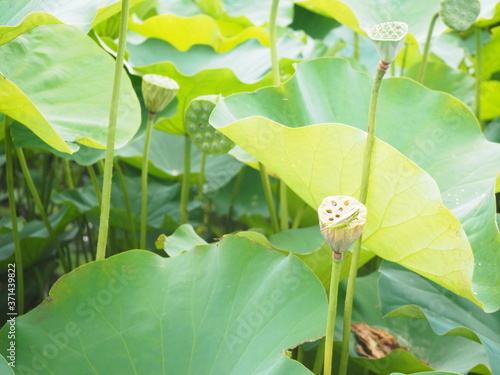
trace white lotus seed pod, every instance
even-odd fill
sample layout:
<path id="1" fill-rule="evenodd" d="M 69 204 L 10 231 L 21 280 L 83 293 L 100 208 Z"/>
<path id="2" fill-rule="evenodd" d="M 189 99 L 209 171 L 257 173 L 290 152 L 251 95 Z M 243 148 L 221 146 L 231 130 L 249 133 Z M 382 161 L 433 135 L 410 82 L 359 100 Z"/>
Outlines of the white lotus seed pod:
<path id="1" fill-rule="evenodd" d="M 143 76 L 142 85 L 142 92 L 146 108 L 151 113 L 157 113 L 162 111 L 173 99 L 176 96 L 179 86 L 176 81 L 165 76 L 154 74 L 147 74 Z"/>
<path id="2" fill-rule="evenodd" d="M 354 198 L 349 196 L 330 196 L 323 199 L 322 203 L 318 209 L 318 215 L 320 224 L 321 232 L 325 240 L 336 254 L 340 254 L 344 252 L 359 238 L 363 231 L 365 225 L 367 212 L 366 207 Z"/>
<path id="3" fill-rule="evenodd" d="M 367 32 L 368 36 L 374 43 L 378 51 L 381 60 L 386 63 L 390 63 L 394 61 L 402 47 L 408 31 L 408 25 L 403 22 L 387 22 L 370 27 Z"/>

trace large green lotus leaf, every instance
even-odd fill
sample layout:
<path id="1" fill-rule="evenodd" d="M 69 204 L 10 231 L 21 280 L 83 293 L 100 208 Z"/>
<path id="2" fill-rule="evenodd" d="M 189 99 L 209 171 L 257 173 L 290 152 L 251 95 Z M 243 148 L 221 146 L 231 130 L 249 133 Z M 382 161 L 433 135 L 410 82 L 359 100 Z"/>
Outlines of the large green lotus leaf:
<path id="1" fill-rule="evenodd" d="M 482 342 L 488 355 L 490 368 L 493 374 L 498 374 L 500 370 L 500 312 L 488 314 L 484 312 L 472 303 L 415 274 L 396 265 L 385 262 L 381 268 L 382 273 L 379 283 L 379 290 L 383 314 L 390 317 L 402 317 L 423 318 L 427 320 L 435 332 L 440 335 L 457 335 L 466 337 L 472 341 Z"/>
<path id="2" fill-rule="evenodd" d="M 185 134 L 183 119 L 185 109 L 191 100 L 201 95 L 220 94 L 226 96 L 237 92 L 252 91 L 272 83 L 270 71 L 271 67 L 269 48 L 263 46 L 255 40 L 250 40 L 223 54 L 218 54 L 210 46 L 195 46 L 186 52 L 179 51 L 166 42 L 156 39 L 149 39 L 139 44 L 128 43 L 129 62 L 137 72 L 166 75 L 178 82 L 180 89 L 177 94 L 178 102 L 177 113 L 171 118 L 158 117 L 155 128 L 175 134 Z M 278 45 L 282 71 L 288 73 L 292 72 L 291 59 L 298 59 L 302 57 L 301 53 L 304 46 L 300 41 L 289 36 L 281 39 Z"/>
<path id="3" fill-rule="evenodd" d="M 43 254 L 50 248 L 54 246 L 53 242 L 58 239 L 51 239 L 44 223 L 38 220 L 33 220 L 23 225 L 19 228 L 20 243 L 23 261 L 23 267 L 26 268 L 31 266 L 36 263 Z M 75 211 L 67 207 L 63 207 L 58 211 L 47 217 L 57 237 L 62 233 L 67 225 L 79 215 Z M 12 234 L 11 228 L 3 234 L 0 234 L 0 267 L 6 267 L 7 263 L 11 263 L 15 260 L 14 249 L 15 247 Z M 10 221 L 10 216 L 6 216 Z"/>
<path id="4" fill-rule="evenodd" d="M 167 133 L 154 129 L 151 139 L 149 158 L 149 173 L 160 178 L 176 179 L 180 179 L 184 172 L 184 147 L 185 137 Z M 208 193 L 219 189 L 227 184 L 240 170 L 243 164 L 226 154 L 213 156 L 207 155 L 205 169 L 205 181 L 204 192 Z M 141 169 L 144 149 L 144 137 L 138 141 L 118 151 L 117 154 L 120 158 L 129 164 Z M 193 145 L 191 148 L 191 178 L 193 183 L 198 183 L 199 177 L 202 151 Z"/>
<path id="5" fill-rule="evenodd" d="M 114 73 L 114 60 L 83 33 L 73 26 L 61 25 L 42 25 L 22 35 L 10 42 L 0 47 L 0 92 L 3 98 L 0 107 L 0 111 L 27 126 L 45 142 L 59 151 L 71 153 L 75 150 L 65 142 L 77 142 L 84 145 L 97 148 L 105 148 Z M 121 84 L 121 99 L 119 109 L 115 144 L 118 149 L 126 144 L 136 132 L 140 124 L 140 106 L 128 77 L 124 73 Z"/>
<path id="6" fill-rule="evenodd" d="M 155 244 L 157 248 L 163 250 L 171 257 L 177 256 L 185 252 L 190 250 L 198 245 L 203 245 L 208 243 L 200 237 L 196 232 L 194 228 L 189 224 L 182 224 L 177 228 L 173 234 L 169 236 L 161 235 L 158 239 Z"/>
<path id="7" fill-rule="evenodd" d="M 130 26 L 130 30 L 149 38 L 155 38 L 163 40 L 169 43 L 177 49 L 181 51 L 185 51 L 197 44 L 208 45 L 219 53 L 224 53 L 232 49 L 246 40 L 253 38 L 257 39 L 262 45 L 269 45 L 269 36 L 267 31 L 262 28 L 255 26 L 241 25 L 230 23 L 217 22 L 214 18 L 206 15 L 199 15 L 187 18 L 178 16 L 173 14 L 166 14 L 149 18 L 140 24 L 134 22 Z"/>
<path id="8" fill-rule="evenodd" d="M 483 46 L 481 60 L 481 64 L 482 79 L 486 80 L 490 79 L 492 74 L 500 70 L 500 62 L 498 58 L 498 51 L 500 48 L 500 27 L 496 27 L 491 30 L 491 40 Z"/>
<path id="9" fill-rule="evenodd" d="M 320 233 L 318 225 L 313 227 L 287 230 L 272 235 L 267 238 L 260 233 L 247 231 L 238 233 L 235 235 L 250 239 L 267 247 L 285 253 L 292 253 L 300 259 L 312 270 L 322 283 L 325 289 L 329 290 L 332 262 L 332 251 L 329 246 L 325 243 Z M 351 260 L 351 252 L 347 252 L 344 256 L 340 278 L 343 279 L 349 275 Z M 359 262 L 359 268 L 367 262 L 374 257 L 374 254 L 363 248 L 360 255 Z"/>
<path id="10" fill-rule="evenodd" d="M 339 122 L 366 129 L 372 79 L 366 74 L 354 71 L 345 60 L 325 58 L 297 64 L 295 75 L 279 88 L 263 88 L 255 93 L 234 95 L 220 101 L 209 120 L 224 132 L 230 134 L 239 145 L 262 161 L 273 153 L 274 159 L 269 164 L 270 169 L 282 169 L 281 176 L 285 173 L 289 174 L 290 186 L 312 206 L 317 205 L 324 196 L 335 194 L 354 195 L 359 184 L 359 149 L 356 153 L 351 140 L 341 140 L 334 130 L 328 130 L 333 139 L 317 139 L 322 130 L 311 130 L 311 134 L 283 129 L 272 121 L 292 127 L 302 127 L 312 124 Z M 500 260 L 500 236 L 495 221 L 495 184 L 500 168 L 500 146 L 485 139 L 473 114 L 465 105 L 448 94 L 432 91 L 407 78 L 387 78 L 382 85 L 377 116 L 377 136 L 397 149 L 428 172 L 438 184 L 441 192 L 436 191 L 431 194 L 445 204 L 460 220 L 472 246 L 476 263 L 474 271 L 474 289 L 478 294 L 478 299 L 486 305 L 487 311 L 496 311 L 500 306 L 500 275 L 494 267 Z M 334 177 L 338 170 L 345 174 L 351 184 L 347 190 L 340 176 Z M 380 172 L 382 181 L 390 179 L 396 171 Z M 401 170 L 403 181 L 411 177 L 412 168 Z M 384 181 L 380 187 L 388 197 L 393 195 L 393 191 L 384 188 Z M 398 230 L 406 246 L 413 246 L 403 233 Z M 434 247 L 440 247 L 429 239 L 427 243 Z M 338 133 L 346 134 L 337 124 Z M 233 122 L 238 126 L 222 127 Z M 252 116 L 263 116 L 258 119 L 248 119 Z M 413 226 L 407 231 L 417 233 Z M 329 77 L 328 85 L 324 84 L 325 77 Z M 262 129 L 255 128 L 256 124 L 262 124 Z M 395 253 L 395 261 L 402 256 Z M 379 216 L 375 221 L 388 218 Z M 404 188 L 402 184 L 395 192 Z M 433 236 L 429 230 L 425 235 Z M 409 257 L 404 261 L 415 261 Z M 308 156 L 301 159 L 301 153 Z M 371 186 L 381 184 L 375 181 Z M 448 245 L 454 247 L 452 240 Z"/>
<path id="11" fill-rule="evenodd" d="M 311 374 L 305 367 L 285 357 L 283 351 L 304 341 L 317 339 L 324 335 L 327 310 L 326 295 L 320 283 L 308 268 L 294 256 L 285 256 L 247 240 L 233 236 L 225 238 L 218 244 L 198 246 L 182 255 L 166 259 L 146 251 L 129 251 L 99 262 L 93 262 L 80 267 L 58 281 L 42 304 L 16 321 L 16 364 L 18 371 L 36 370 L 54 374 L 67 374 L 70 367 L 72 374 L 110 374 L 110 364 L 114 374 L 283 374 Z M 7 326 L 0 333 L 0 348 L 5 353 Z"/>
<path id="12" fill-rule="evenodd" d="M 115 13 L 121 9 L 111 5 L 107 11 L 102 10 L 102 14 L 96 18 L 96 13 L 98 9 L 117 2 L 117 0 L 90 0 L 84 1 L 62 0 L 17 0 L 6 3 L 3 0 L 1 4 L 2 10 L 0 17 L 0 45 L 4 44 L 24 33 L 40 25 L 63 23 L 76 26 L 84 32 L 88 32 L 91 24 L 94 20 L 101 21 Z M 132 0 L 135 4 L 138 0 Z"/>
<path id="13" fill-rule="evenodd" d="M 427 34 L 431 18 L 437 13 L 440 7 L 440 0 L 361 0 L 295 0 L 296 3 L 310 10 L 333 18 L 359 32 L 364 33 L 370 27 L 376 24 L 392 21 L 406 22 L 409 27 L 409 34 L 413 35 L 419 42 L 424 42 Z M 481 0 L 481 11 L 478 21 L 479 25 L 486 25 L 490 23 L 489 19 L 493 18 L 496 1 L 490 0 Z M 448 28 L 438 19 L 434 28 L 434 35 L 439 35 Z"/>
<path id="14" fill-rule="evenodd" d="M 423 84 L 427 87 L 433 90 L 447 92 L 463 102 L 470 108 L 474 109 L 475 93 L 475 79 L 462 71 L 454 69 L 443 63 L 438 61 L 433 62 L 428 62 L 427 64 L 425 76 Z M 405 71 L 405 76 L 416 80 L 417 79 L 420 67 L 420 63 L 414 65 Z"/>
<path id="15" fill-rule="evenodd" d="M 93 164 L 100 160 L 104 159 L 105 154 L 105 150 L 88 147 L 89 146 L 80 145 L 74 153 L 70 154 L 58 151 L 43 141 L 27 127 L 15 121 L 11 124 L 11 131 L 15 146 L 18 147 L 33 149 L 46 151 L 62 158 L 75 161 L 77 163 L 84 166 L 88 166 Z"/>
<path id="16" fill-rule="evenodd" d="M 496 80 L 490 80 L 481 82 L 481 100 L 480 115 L 483 120 L 490 120 L 500 116 L 500 107 L 498 104 L 500 101 L 500 82 Z"/>
<path id="17" fill-rule="evenodd" d="M 400 345 L 408 349 L 408 352 L 401 349 L 393 350 L 390 354 L 380 359 L 371 359 L 361 356 L 355 348 L 357 338 L 352 334 L 350 351 L 351 361 L 376 373 L 388 375 L 396 371 L 404 370 L 407 374 L 435 369 L 458 372 L 464 374 L 471 372 L 487 375 L 491 375 L 491 371 L 484 365 L 488 360 L 485 349 L 481 344 L 462 337 L 452 336 L 439 337 L 425 320 L 393 317 L 383 317 L 382 308 L 379 297 L 378 285 L 379 273 L 375 272 L 369 275 L 359 278 L 356 285 L 352 323 L 358 323 L 362 322 L 390 334 L 396 338 Z M 343 308 L 346 286 L 346 282 L 340 283 L 338 317 L 336 323 L 336 339 L 341 340 Z M 403 280 L 400 285 L 404 285 Z"/>
<path id="18" fill-rule="evenodd" d="M 334 18 L 341 23 L 355 30 L 364 34 L 368 28 L 376 24 L 392 21 L 406 22 L 409 27 L 409 34 L 412 34 L 419 41 L 425 41 L 425 39 L 430 21 L 433 15 L 438 11 L 440 2 L 439 0 L 427 0 L 423 1 L 419 0 L 342 0 L 295 0 L 296 3 L 312 11 Z M 447 28 L 439 21 L 435 25 L 434 33 L 439 34 Z"/>
<path id="19" fill-rule="evenodd" d="M 220 0 L 202 0 L 194 2 L 189 0 L 158 0 L 158 4 L 157 9 L 159 14 L 171 13 L 184 17 L 190 17 L 202 14 L 207 14 L 220 19 L 225 20 L 229 19 L 244 24 L 252 24 L 257 26 L 261 26 L 269 22 L 269 18 L 271 3 L 267 0 L 242 1 Z M 290 1 L 280 1 L 278 5 L 277 18 L 277 25 L 285 27 L 292 22 L 293 14 L 293 3 Z"/>
<path id="20" fill-rule="evenodd" d="M 364 235 L 363 246 L 383 258 L 398 262 L 432 279 L 457 293 L 475 301 L 472 291 L 473 256 L 468 242 L 458 220 L 442 203 L 438 188 L 430 176 L 392 147 L 378 140 L 372 161 L 371 184 L 367 202 L 368 215 Z M 274 172 L 310 206 L 318 207 L 324 197 L 331 195 L 359 196 L 363 150 L 367 134 L 359 129 L 340 124 L 326 124 L 295 128 L 288 128 L 269 119 L 257 116 L 240 120 L 225 127 L 218 127 L 217 113 L 213 113 L 211 120 L 218 128 Z"/>

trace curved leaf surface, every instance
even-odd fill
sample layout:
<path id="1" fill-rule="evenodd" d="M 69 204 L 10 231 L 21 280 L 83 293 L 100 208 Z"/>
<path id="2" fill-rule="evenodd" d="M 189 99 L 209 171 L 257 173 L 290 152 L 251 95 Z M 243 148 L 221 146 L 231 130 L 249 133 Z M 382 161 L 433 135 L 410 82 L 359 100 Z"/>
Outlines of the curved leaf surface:
<path id="1" fill-rule="evenodd" d="M 331 17 L 348 26 L 358 32 L 364 33 L 370 27 L 376 24 L 392 21 L 406 22 L 409 27 L 409 34 L 413 35 L 419 42 L 424 42 L 426 37 L 431 19 L 438 11 L 440 7 L 440 0 L 395 0 L 381 1 L 359 0 L 295 0 L 296 3 L 312 11 Z M 477 23 L 482 27 L 494 23 L 497 16 L 494 16 L 496 2 L 489 0 L 480 0 L 481 4 L 481 11 Z M 433 35 L 439 35 L 448 28 L 438 19 L 434 28 Z"/>
<path id="2" fill-rule="evenodd" d="M 469 243 L 458 221 L 450 211 L 443 206 L 437 186 L 430 176 L 396 150 L 379 140 L 376 144 L 372 162 L 371 183 L 367 202 L 368 216 L 363 238 L 363 246 L 383 258 L 398 262 L 434 280 L 461 295 L 474 300 L 471 283 L 473 266 L 473 258 Z M 326 124 L 295 128 L 288 128 L 263 117 L 254 117 L 237 121 L 219 129 L 273 171 L 311 207 L 318 207 L 324 197 L 334 194 L 354 196 L 359 195 L 363 151 L 367 134 L 358 129 L 340 124 Z M 218 128 L 216 117 L 212 115 L 213 124 Z"/>
<path id="3" fill-rule="evenodd" d="M 454 69 L 443 63 L 438 61 L 433 62 L 428 62 L 427 64 L 425 76 L 423 84 L 432 90 L 441 91 L 451 94 L 472 109 L 474 108 L 475 96 L 475 79 L 462 71 Z M 418 75 L 421 64 L 419 63 L 412 66 L 405 72 L 405 76 L 417 80 Z"/>
<path id="4" fill-rule="evenodd" d="M 260 153 L 265 153 L 266 160 L 272 153 L 274 158 L 270 164 L 290 174 L 289 186 L 297 192 L 300 185 L 302 198 L 313 206 L 332 193 L 349 195 L 356 194 L 357 184 L 345 189 L 340 176 L 332 175 L 341 172 L 352 182 L 359 181 L 356 147 L 351 144 L 356 140 L 338 138 L 348 131 L 335 124 L 336 130 L 325 130 L 325 136 L 331 133 L 332 139 L 319 139 L 322 130 L 295 132 L 280 127 L 275 122 L 291 127 L 304 127 L 308 125 L 337 122 L 354 126 L 364 130 L 366 126 L 372 80 L 367 74 L 354 71 L 343 59 L 324 58 L 297 64 L 295 75 L 279 88 L 268 87 L 251 94 L 242 93 L 221 100 L 211 116 L 211 123 L 239 140 L 239 145 L 262 160 Z M 429 186 L 433 192 L 427 199 L 442 201 L 460 220 L 473 249 L 476 266 L 474 270 L 474 289 L 488 311 L 496 311 L 500 306 L 500 275 L 494 267 L 500 260 L 500 234 L 495 222 L 495 184 L 500 168 L 500 146 L 485 139 L 472 112 L 462 103 L 447 94 L 432 91 L 406 78 L 387 78 L 382 85 L 377 116 L 377 136 L 397 149 L 428 172 L 438 184 L 441 194 Z M 374 184 L 383 184 L 395 174 L 403 181 L 410 177 L 414 168 L 380 172 L 383 182 L 374 180 Z M 385 195 L 394 195 L 402 186 L 391 191 L 386 188 Z M 300 161 L 300 153 L 308 156 Z M 252 116 L 263 116 L 258 119 L 248 119 Z M 428 244 L 439 247 L 429 239 Z M 325 77 L 329 77 L 328 84 L 324 84 Z M 402 241 L 409 246 L 409 238 Z M 246 133 L 242 139 L 238 133 Z M 432 179 L 426 174 L 427 181 Z"/>
<path id="5" fill-rule="evenodd" d="M 378 1 L 362 0 L 295 0 L 296 3 L 312 11 L 334 18 L 343 24 L 348 26 L 356 31 L 364 34 L 367 29 L 373 25 L 385 22 L 394 21 L 404 22 L 408 24 L 409 32 L 419 41 L 425 41 L 425 39 L 430 21 L 432 17 L 439 9 L 440 0 L 390 0 L 382 2 Z M 434 34 L 439 34 L 447 28 L 438 20 L 434 29 Z"/>
<path id="6" fill-rule="evenodd" d="M 24 33 L 40 25 L 63 23 L 76 26 L 85 33 L 89 31 L 90 25 L 95 18 L 98 9 L 117 2 L 117 0 L 93 0 L 83 1 L 61 0 L 18 0 L 10 2 L 8 6 L 2 5 L 2 12 L 0 15 L 0 45 L 4 44 Z"/>
<path id="7" fill-rule="evenodd" d="M 436 369 L 466 374 L 470 372 L 485 375 L 491 375 L 491 371 L 484 365 L 488 360 L 485 349 L 481 344 L 459 336 L 437 336 L 426 320 L 418 319 L 412 319 L 393 317 L 384 317 L 379 297 L 379 273 L 375 272 L 369 275 L 359 278 L 356 284 L 355 305 L 352 319 L 353 323 L 365 323 L 372 327 L 377 328 L 391 335 L 398 341 L 399 345 L 408 350 L 396 349 L 386 356 L 380 359 L 366 358 L 355 349 L 359 339 L 352 333 L 350 353 L 351 361 L 379 374 L 388 375 L 395 371 L 404 371 L 408 374 Z M 338 310 L 340 315 L 336 323 L 337 340 L 341 340 L 343 305 Z M 346 281 L 340 284 L 339 295 L 339 303 L 343 304 L 346 287 Z M 365 353 L 371 353 L 367 347 Z M 402 280 L 400 286 L 405 284 Z"/>
<path id="8" fill-rule="evenodd" d="M 105 148 L 114 73 L 114 60 L 88 37 L 73 26 L 61 25 L 42 25 L 0 47 L 0 92 L 3 98 L 0 111 L 29 127 L 40 138 L 58 151 L 72 153 L 76 145 L 70 146 L 66 142 L 77 143 L 96 148 Z M 115 147 L 119 148 L 126 144 L 136 132 L 140 124 L 140 106 L 128 77 L 124 73 L 121 84 L 121 99 L 119 108 Z"/>
<path id="9" fill-rule="evenodd" d="M 283 350 L 306 340 L 316 339 L 324 335 L 327 306 L 325 293 L 320 283 L 303 263 L 293 256 L 285 257 L 247 240 L 235 237 L 227 237 L 218 244 L 199 246 L 180 256 L 166 259 L 145 251 L 129 251 L 102 261 L 84 265 L 59 280 L 41 305 L 24 316 L 17 319 L 17 365 L 21 368 L 66 375 L 69 367 L 74 375 L 91 373 L 108 374 L 111 357 L 114 373 L 167 374 L 235 373 L 256 374 L 311 374 L 304 367 L 284 357 Z M 7 327 L 0 332 L 0 347 L 5 351 Z"/>
<path id="10" fill-rule="evenodd" d="M 268 0 L 255 0 L 251 2 L 244 1 L 218 0 L 219 1 L 208 0 L 198 1 L 194 3 L 189 0 L 159 0 L 157 9 L 159 14 L 172 13 L 184 17 L 190 17 L 204 13 L 210 15 L 215 18 L 220 18 L 224 20 L 236 21 L 240 23 L 251 24 L 258 26 L 262 26 L 269 22 L 270 4 Z M 278 5 L 277 20 L 277 25 L 285 27 L 292 22 L 293 14 L 293 3 L 289 1 L 280 1 Z"/>
<path id="11" fill-rule="evenodd" d="M 462 298 L 419 276 L 394 264 L 384 262 L 381 268 L 382 273 L 379 283 L 379 290 L 383 314 L 389 317 L 402 317 L 425 318 L 438 335 L 459 335 L 478 342 L 482 342 L 487 352 L 492 373 L 497 374 L 500 370 L 500 312 L 488 314 L 483 311 L 466 299 Z"/>
<path id="12" fill-rule="evenodd" d="M 171 14 L 166 14 L 149 18 L 140 24 L 134 22 L 130 26 L 130 30 L 149 38 L 155 38 L 163 40 L 169 43 L 177 49 L 181 51 L 185 51 L 195 45 L 200 44 L 211 46 L 216 52 L 221 53 L 227 52 L 243 42 L 252 38 L 257 39 L 262 45 L 269 45 L 269 36 L 267 31 L 257 26 L 219 23 L 214 19 L 206 15 L 199 15 L 188 18 L 181 17 Z"/>
<path id="13" fill-rule="evenodd" d="M 312 227 L 286 230 L 272 235 L 267 238 L 260 233 L 247 231 L 240 232 L 235 235 L 250 239 L 267 247 L 285 253 L 289 252 L 293 254 L 303 261 L 315 274 L 320 280 L 327 291 L 329 290 L 332 264 L 332 249 L 325 243 L 318 226 Z M 350 268 L 352 252 L 347 251 L 344 255 L 344 259 L 342 266 L 340 280 L 348 277 Z M 358 267 L 361 267 L 376 255 L 362 247 L 359 259 Z"/>
<path id="14" fill-rule="evenodd" d="M 220 94 L 224 96 L 243 91 L 253 91 L 259 88 L 272 83 L 270 72 L 271 68 L 269 49 L 254 40 L 250 40 L 223 54 L 218 54 L 210 46 L 195 46 L 186 52 L 179 51 L 164 41 L 156 39 L 149 39 L 140 44 L 128 44 L 129 62 L 137 72 L 165 75 L 175 80 L 180 86 L 177 96 L 178 102 L 177 113 L 171 118 L 158 117 L 155 128 L 175 134 L 185 134 L 183 117 L 185 109 L 191 100 L 201 95 Z M 279 54 L 281 58 L 282 70 L 287 73 L 292 72 L 291 61 L 287 59 L 300 59 L 303 45 L 300 41 L 290 37 L 284 37 L 278 45 Z"/>

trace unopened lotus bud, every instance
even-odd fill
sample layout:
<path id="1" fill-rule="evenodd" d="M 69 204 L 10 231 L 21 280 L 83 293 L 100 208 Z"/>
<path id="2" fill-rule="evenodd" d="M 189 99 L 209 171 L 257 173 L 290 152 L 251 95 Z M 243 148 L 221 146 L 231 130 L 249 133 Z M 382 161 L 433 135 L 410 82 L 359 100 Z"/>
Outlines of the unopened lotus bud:
<path id="1" fill-rule="evenodd" d="M 464 31 L 470 28 L 476 20 L 480 12 L 481 5 L 479 0 L 443 0 L 440 5 L 439 16 L 446 25 L 451 28 L 458 31 Z"/>
<path id="2" fill-rule="evenodd" d="M 323 199 L 322 203 L 318 209 L 318 215 L 320 224 L 321 232 L 325 240 L 336 254 L 341 254 L 347 250 L 361 235 L 365 226 L 367 210 L 365 206 L 352 197 L 348 196 L 330 196 Z"/>
<path id="3" fill-rule="evenodd" d="M 146 108 L 151 113 L 157 113 L 162 111 L 173 99 L 176 95 L 179 88 L 177 82 L 165 76 L 154 74 L 147 74 L 143 76 L 142 85 L 142 92 Z"/>
<path id="4" fill-rule="evenodd" d="M 406 23 L 400 22 L 387 22 L 385 23 L 379 24 L 372 27 L 367 31 L 368 36 L 374 43 L 378 51 L 381 61 L 386 63 L 387 65 L 395 60 L 404 43 L 404 40 L 408 31 L 408 27 Z"/>

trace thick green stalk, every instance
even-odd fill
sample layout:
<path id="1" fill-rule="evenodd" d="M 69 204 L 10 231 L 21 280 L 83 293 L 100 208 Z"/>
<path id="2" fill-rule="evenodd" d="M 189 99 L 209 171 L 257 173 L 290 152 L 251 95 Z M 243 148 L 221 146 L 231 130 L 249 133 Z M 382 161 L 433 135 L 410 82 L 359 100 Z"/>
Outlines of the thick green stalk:
<path id="1" fill-rule="evenodd" d="M 102 196 L 100 188 L 96 174 L 93 166 L 91 165 L 87 166 L 87 168 L 89 175 L 99 204 L 100 205 L 102 201 Z"/>
<path id="2" fill-rule="evenodd" d="M 24 288 L 23 267 L 23 263 L 20 239 L 17 223 L 17 216 L 15 204 L 14 183 L 13 160 L 12 150 L 14 146 L 13 145 L 10 130 L 10 124 L 11 120 L 6 116 L 4 118 L 5 143 L 6 165 L 6 175 L 8 196 L 12 227 L 12 233 L 14 241 L 15 261 L 17 301 L 17 313 L 21 316 L 24 312 Z"/>
<path id="3" fill-rule="evenodd" d="M 481 30 L 479 27 L 475 27 L 475 46 L 476 50 L 475 59 L 475 76 L 476 80 L 475 95 L 475 113 L 478 120 L 482 126 L 480 115 L 480 108 L 481 86 L 482 71 L 481 46 Z"/>
<path id="4" fill-rule="evenodd" d="M 425 44 L 423 56 L 419 72 L 418 78 L 418 82 L 423 83 L 425 75 L 425 73 L 427 62 L 432 36 L 434 26 L 436 21 L 440 14 L 436 13 L 431 20 L 429 27 Z"/>
<path id="5" fill-rule="evenodd" d="M 119 39 L 117 54 L 115 65 L 114 80 L 111 103 L 108 132 L 106 148 L 103 180 L 102 199 L 96 256 L 96 260 L 101 260 L 105 258 L 106 247 L 108 236 L 111 193 L 113 167 L 114 151 L 116 128 L 120 93 L 121 79 L 122 74 L 126 40 L 126 36 L 129 14 L 129 4 L 130 0 L 123 0 L 122 3 Z"/>
<path id="6" fill-rule="evenodd" d="M 297 229 L 299 226 L 304 212 L 307 207 L 307 204 L 304 202 L 303 201 L 300 207 L 299 207 L 293 220 L 292 227 L 290 228 L 294 229 Z"/>
<path id="7" fill-rule="evenodd" d="M 371 94 L 368 121 L 368 133 L 363 158 L 362 177 L 359 200 L 362 204 L 366 204 L 366 200 L 368 192 L 369 182 L 369 176 L 371 164 L 372 154 L 375 139 L 376 123 L 376 113 L 379 93 L 382 81 L 386 71 L 379 68 L 374 81 Z M 362 237 L 361 235 L 355 243 L 352 257 L 345 300 L 343 323 L 343 332 L 341 356 L 339 371 L 338 375 L 345 375 L 347 371 L 349 348 L 350 330 L 352 315 L 352 310 L 357 271 L 358 267 L 360 250 L 361 248 Z"/>
<path id="8" fill-rule="evenodd" d="M 259 162 L 259 169 L 263 188 L 271 219 L 272 226 L 275 233 L 279 231 L 279 224 L 275 207 L 271 188 L 269 179 L 267 173 L 266 168 L 263 164 Z"/>
<path id="9" fill-rule="evenodd" d="M 313 373 L 316 375 L 321 375 L 322 373 L 323 365 L 323 361 L 325 349 L 325 338 L 324 338 L 322 339 L 321 339 L 318 345 L 315 360 L 313 366 Z"/>
<path id="10" fill-rule="evenodd" d="M 272 2 L 270 16 L 269 26 L 270 46 L 271 55 L 272 69 L 273 85 L 280 85 L 280 77 L 279 64 L 277 50 L 276 26 L 276 22 L 279 0 L 273 0 Z"/>
<path id="11" fill-rule="evenodd" d="M 353 57 L 355 62 L 359 62 L 360 49 L 359 44 L 359 35 L 356 31 L 352 31 L 354 32 L 354 53 Z"/>
<path id="12" fill-rule="evenodd" d="M 49 233 L 50 239 L 55 245 L 58 255 L 63 267 L 65 273 L 69 273 L 70 269 L 66 260 L 62 249 L 54 231 L 48 219 L 48 217 L 43 205 L 28 168 L 26 160 L 22 148 L 16 148 L 16 151 L 18 158 L 26 183 L 31 194 L 34 200 L 35 205 L 46 228 Z"/>
<path id="13" fill-rule="evenodd" d="M 234 204 L 240 189 L 244 176 L 246 170 L 246 166 L 244 164 L 236 178 L 235 182 L 231 196 L 230 201 L 227 217 L 226 229 L 226 233 L 230 232 L 232 228 L 232 217 L 234 209 Z"/>
<path id="14" fill-rule="evenodd" d="M 289 220 L 288 209 L 287 190 L 287 186 L 282 179 L 281 181 L 280 179 L 280 212 L 281 230 L 283 231 L 289 229 Z"/>
<path id="15" fill-rule="evenodd" d="M 280 83 L 280 78 L 279 63 L 277 49 L 276 24 L 279 0 L 273 0 L 271 6 L 269 25 L 270 45 L 273 85 L 278 86 Z M 275 232 L 279 232 L 279 225 L 275 207 L 270 187 L 269 177 L 263 164 L 259 163 L 263 187 L 264 189 L 273 227 Z M 285 218 L 288 224 L 288 216 L 286 212 L 284 214 L 283 209 L 287 209 L 286 188 L 284 189 L 280 188 L 281 216 L 286 215 L 286 217 L 281 217 L 281 220 L 282 226 Z"/>
<path id="16" fill-rule="evenodd" d="M 70 164 L 68 159 L 63 158 L 62 161 L 64 166 L 66 183 L 68 188 L 72 190 L 75 188 L 74 181 L 73 181 L 71 169 Z"/>
<path id="17" fill-rule="evenodd" d="M 408 45 L 405 43 L 404 49 L 402 62 L 400 72 L 400 76 L 403 78 L 406 65 L 407 55 L 408 49 Z"/>
<path id="18" fill-rule="evenodd" d="M 131 231 L 132 239 L 132 246 L 135 250 L 139 245 L 136 232 L 134 218 L 132 212 L 130 200 L 126 183 L 123 172 L 120 166 L 118 161 L 116 161 L 114 166 L 116 170 L 124 197 L 126 211 Z"/>
<path id="19" fill-rule="evenodd" d="M 334 332 L 336 316 L 338 295 L 338 289 L 343 260 L 343 254 L 333 253 L 329 295 L 328 313 L 327 320 L 327 328 L 325 342 L 324 369 L 324 375 L 331 375 L 332 373 L 333 350 L 334 338 Z"/>
<path id="20" fill-rule="evenodd" d="M 180 204 L 180 219 L 182 225 L 188 223 L 188 205 L 189 193 L 190 175 L 191 153 L 191 141 L 188 135 L 185 135 L 184 160 L 184 172 L 182 182 Z"/>
<path id="21" fill-rule="evenodd" d="M 205 179 L 205 173 L 206 153 L 202 151 L 201 156 L 200 167 L 200 171 L 198 183 L 198 197 L 197 197 L 200 202 L 203 200 L 203 186 Z"/>
<path id="22" fill-rule="evenodd" d="M 147 210 L 148 178 L 149 154 L 151 135 L 152 134 L 153 122 L 155 117 L 155 113 L 149 113 L 148 115 L 145 138 L 144 148 L 142 162 L 141 183 L 142 187 L 141 194 L 141 217 L 140 240 L 140 248 L 145 250 L 146 246 L 147 218 Z"/>

